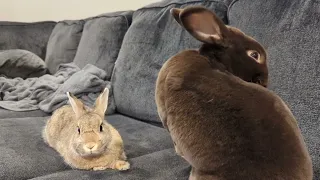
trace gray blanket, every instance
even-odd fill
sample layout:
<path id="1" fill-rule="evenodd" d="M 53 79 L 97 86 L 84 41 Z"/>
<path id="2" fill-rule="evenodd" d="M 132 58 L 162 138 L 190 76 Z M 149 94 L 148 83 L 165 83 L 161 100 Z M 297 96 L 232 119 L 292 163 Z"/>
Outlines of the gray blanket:
<path id="1" fill-rule="evenodd" d="M 4 93 L 3 99 L 0 103 L 0 107 L 14 111 L 27 111 L 40 109 L 45 112 L 50 113 L 68 102 L 66 92 L 71 92 L 83 101 L 87 106 L 92 106 L 97 97 L 105 87 L 110 87 L 110 82 L 105 81 L 106 77 L 105 71 L 90 64 L 86 65 L 83 69 L 79 69 L 74 63 L 69 63 L 67 64 L 61 64 L 55 74 L 51 75 L 48 74 L 38 77 L 23 79 L 19 77 L 12 79 L 4 77 L 0 77 L 0 92 Z M 110 98 L 107 114 L 111 113 L 115 110 L 114 104 L 110 101 L 114 98 Z M 110 92 L 111 97 L 112 92 Z"/>

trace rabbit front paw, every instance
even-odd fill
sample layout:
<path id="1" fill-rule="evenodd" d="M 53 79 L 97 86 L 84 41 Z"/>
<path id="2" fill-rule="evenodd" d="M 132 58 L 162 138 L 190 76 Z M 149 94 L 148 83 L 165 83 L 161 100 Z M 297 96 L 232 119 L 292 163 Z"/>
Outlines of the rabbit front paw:
<path id="1" fill-rule="evenodd" d="M 94 172 L 95 171 L 99 171 L 108 169 L 108 167 L 106 166 L 102 166 L 98 167 L 93 167 Z"/>
<path id="2" fill-rule="evenodd" d="M 119 160 L 115 162 L 114 167 L 115 169 L 120 170 L 128 170 L 130 168 L 130 164 L 128 162 L 120 160 Z"/>

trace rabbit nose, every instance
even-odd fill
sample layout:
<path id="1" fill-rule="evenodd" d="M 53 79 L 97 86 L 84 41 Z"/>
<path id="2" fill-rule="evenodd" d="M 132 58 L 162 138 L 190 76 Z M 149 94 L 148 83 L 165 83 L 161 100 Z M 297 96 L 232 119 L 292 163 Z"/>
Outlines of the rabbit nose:
<path id="1" fill-rule="evenodd" d="M 96 143 L 90 142 L 91 143 L 86 143 L 85 147 L 86 145 L 86 148 L 91 149 L 93 149 L 96 145 Z"/>

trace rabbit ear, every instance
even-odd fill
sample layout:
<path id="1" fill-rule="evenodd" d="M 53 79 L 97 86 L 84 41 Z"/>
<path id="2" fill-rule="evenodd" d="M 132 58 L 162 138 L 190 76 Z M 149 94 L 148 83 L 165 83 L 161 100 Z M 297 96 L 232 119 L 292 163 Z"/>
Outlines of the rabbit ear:
<path id="1" fill-rule="evenodd" d="M 180 13 L 182 12 L 182 9 L 176 8 L 172 8 L 170 11 L 171 14 L 178 23 L 182 26 L 182 25 L 179 15 L 180 17 Z"/>
<path id="2" fill-rule="evenodd" d="M 72 94 L 69 92 L 67 92 L 67 94 L 68 98 L 73 110 L 75 113 L 77 118 L 84 114 L 86 112 L 85 109 L 84 104 Z"/>
<path id="3" fill-rule="evenodd" d="M 102 116 L 106 115 L 105 114 L 106 109 L 107 110 L 108 105 L 109 89 L 107 88 L 105 88 L 103 92 L 100 94 L 95 103 L 95 112 Z"/>
<path id="4" fill-rule="evenodd" d="M 177 14 L 179 13 L 180 24 L 193 36 L 200 41 L 210 44 L 218 44 L 222 43 L 222 42 L 227 35 L 228 31 L 228 29 L 219 17 L 218 17 L 211 11 L 203 7 L 198 6 L 200 7 L 189 7 L 185 9 L 182 10 L 174 8 L 171 11 L 176 20 L 178 16 Z"/>

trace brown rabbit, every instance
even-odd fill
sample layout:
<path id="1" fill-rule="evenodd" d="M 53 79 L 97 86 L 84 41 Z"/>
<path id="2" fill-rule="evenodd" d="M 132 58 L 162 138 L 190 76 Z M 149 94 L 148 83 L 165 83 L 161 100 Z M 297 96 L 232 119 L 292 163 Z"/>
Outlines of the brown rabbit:
<path id="1" fill-rule="evenodd" d="M 43 131 L 43 137 L 46 143 L 61 154 L 67 164 L 74 168 L 90 170 L 103 170 L 108 168 L 120 170 L 125 170 L 129 169 L 130 165 L 126 160 L 126 156 L 124 151 L 123 142 L 121 137 L 117 130 L 104 120 L 106 108 L 107 110 L 109 90 L 106 88 L 97 99 L 95 103 L 95 107 L 92 109 L 85 107 L 83 103 L 70 93 L 67 93 L 70 104 L 62 107 L 54 112 L 52 116 L 48 121 Z"/>
<path id="2" fill-rule="evenodd" d="M 266 61 L 267 56 L 263 47 L 252 38 L 235 28 L 227 26 L 211 11 L 202 7 L 195 6 L 182 9 L 175 8 L 170 11 L 176 21 L 198 40 L 204 43 L 199 50 L 189 50 L 183 51 L 172 57 L 164 64 L 159 73 L 156 85 L 156 101 L 158 112 L 164 126 L 169 131 L 178 154 L 182 156 L 192 167 L 189 179 L 196 180 L 311 180 L 313 175 L 312 163 L 303 138 L 296 121 L 293 115 L 281 98 L 266 88 L 268 79 L 268 73 Z"/>

